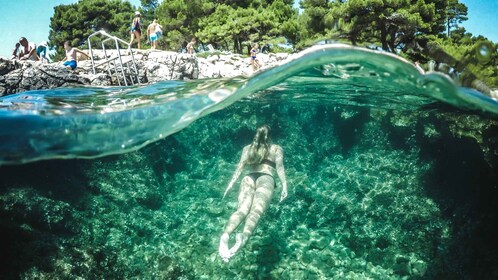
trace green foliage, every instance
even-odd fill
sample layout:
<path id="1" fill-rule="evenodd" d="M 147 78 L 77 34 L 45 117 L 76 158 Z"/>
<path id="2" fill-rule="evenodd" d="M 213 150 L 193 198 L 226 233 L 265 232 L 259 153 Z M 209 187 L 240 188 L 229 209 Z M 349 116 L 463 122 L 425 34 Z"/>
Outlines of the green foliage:
<path id="1" fill-rule="evenodd" d="M 158 21 L 163 27 L 164 40 L 160 40 L 159 46 L 164 49 L 171 49 L 175 50 L 185 46 L 198 29 L 199 20 L 210 14 L 214 9 L 215 4 L 211 1 L 201 0 L 163 0 L 162 2 L 155 11 L 155 14 Z"/>
<path id="2" fill-rule="evenodd" d="M 155 14 L 163 28 L 166 39 L 161 42 L 160 46 L 167 49 L 177 49 L 185 46 L 192 36 L 197 36 L 202 43 L 211 44 L 216 48 L 233 51 L 239 53 L 245 53 L 245 49 L 251 41 L 268 42 L 283 37 L 292 42 L 297 41 L 297 10 L 292 8 L 293 0 L 255 1 L 219 1 L 197 0 L 190 1 L 182 0 L 164 0 L 156 10 Z"/>
<path id="3" fill-rule="evenodd" d="M 271 43 L 273 51 L 283 51 L 277 44 L 291 44 L 294 49 L 302 49 L 323 40 L 346 41 L 356 45 L 378 45 L 384 50 L 400 54 L 405 57 L 423 62 L 432 59 L 456 67 L 462 74 L 462 79 L 479 79 L 493 86 L 498 85 L 498 63 L 496 45 L 481 37 L 474 37 L 458 25 L 467 19 L 467 7 L 456 0 L 300 0 L 300 14 L 293 6 L 294 0 L 141 0 L 142 24 L 145 28 L 155 17 L 163 27 L 163 35 L 158 42 L 159 49 L 178 50 L 185 47 L 192 37 L 196 36 L 200 44 L 212 44 L 217 50 L 227 50 L 242 54 L 248 54 L 252 42 L 258 42 L 261 46 Z M 119 0 L 82 0 L 75 4 L 56 6 L 51 20 L 50 45 L 57 48 L 56 60 L 64 56 L 62 43 L 68 39 L 76 46 L 83 45 L 90 34 L 98 30 L 103 29 L 122 38 L 128 38 L 130 26 L 134 10 L 130 3 Z M 495 47 L 494 51 L 485 62 L 473 60 L 476 48 L 484 43 Z M 420 49 L 421 40 L 436 46 L 433 52 Z"/>
<path id="4" fill-rule="evenodd" d="M 443 40 L 440 45 L 443 50 L 454 57 L 457 62 L 454 67 L 461 72 L 459 79 L 463 86 L 474 87 L 472 83 L 476 79 L 483 82 L 490 87 L 498 87 L 498 45 L 481 36 L 470 38 L 470 42 L 466 41 L 455 42 L 454 40 L 448 39 Z M 483 46 L 488 50 L 485 54 L 481 53 Z"/>
<path id="5" fill-rule="evenodd" d="M 253 1 L 249 7 L 238 6 L 223 4 L 216 6 L 214 12 L 203 18 L 199 22 L 198 29 L 195 35 L 202 41 L 206 43 L 210 43 L 217 48 L 227 50 L 232 50 L 237 53 L 245 53 L 249 51 L 251 42 L 266 43 L 270 42 L 278 38 L 285 38 L 291 42 L 297 41 L 296 31 L 298 30 L 297 17 L 297 11 L 292 8 L 292 1 L 276 0 L 274 1 Z"/>
<path id="6" fill-rule="evenodd" d="M 147 22 L 152 22 L 155 18 L 155 11 L 159 5 L 159 1 L 157 0 L 141 0 L 141 6 L 139 10 L 141 13 L 141 17 L 142 21 Z"/>
<path id="7" fill-rule="evenodd" d="M 467 13 L 468 9 L 465 5 L 466 4 L 459 3 L 458 0 L 449 0 L 448 2 L 448 6 L 446 11 L 447 19 L 446 18 L 447 24 L 447 34 L 449 38 L 451 35 L 451 29 L 454 28 L 458 28 L 458 23 L 462 23 L 462 21 L 464 21 L 468 19 L 467 17 Z"/>
<path id="8" fill-rule="evenodd" d="M 50 23 L 50 31 L 49 35 L 50 45 L 56 49 L 56 53 L 52 58 L 55 60 L 59 60 L 64 57 L 63 43 L 70 40 L 74 46 L 80 46 L 85 44 L 89 35 L 99 30 L 103 29 L 112 34 L 122 38 L 128 38 L 134 10 L 130 3 L 117 0 L 82 0 L 77 3 L 68 5 L 59 5 L 54 8 L 54 13 Z"/>
<path id="9" fill-rule="evenodd" d="M 303 19 L 303 22 L 311 34 L 316 34 L 323 33 L 326 28 L 326 22 L 325 24 L 326 17 L 329 12 L 329 4 L 327 0 L 304 0 L 300 2 L 300 7 L 304 10 L 302 15 Z"/>
<path id="10" fill-rule="evenodd" d="M 437 34 L 444 30 L 446 5 L 444 1 L 418 0 L 419 1 L 396 0 L 350 0 L 344 3 L 340 2 L 336 2 L 331 5 L 331 16 L 327 21 L 335 24 L 335 28 L 339 33 L 341 37 L 346 38 L 354 44 L 361 42 L 379 43 L 385 51 L 395 52 L 400 48 L 409 43 L 417 36 Z"/>

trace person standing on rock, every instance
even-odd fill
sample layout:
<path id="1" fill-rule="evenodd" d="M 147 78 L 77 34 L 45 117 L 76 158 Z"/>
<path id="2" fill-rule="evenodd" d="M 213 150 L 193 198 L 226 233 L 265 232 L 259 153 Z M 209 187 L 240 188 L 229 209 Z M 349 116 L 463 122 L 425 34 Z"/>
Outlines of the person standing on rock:
<path id="1" fill-rule="evenodd" d="M 196 39 L 194 38 L 193 37 L 189 43 L 188 43 L 186 47 L 188 55 L 189 54 L 193 54 L 194 52 L 194 47 L 196 43 Z"/>
<path id="2" fill-rule="evenodd" d="M 27 39 L 24 37 L 19 38 L 19 42 L 21 46 L 21 51 L 19 57 L 20 60 L 29 60 L 38 61 L 39 59 L 36 53 L 36 44 L 31 42 L 30 44 Z"/>
<path id="3" fill-rule="evenodd" d="M 136 37 L 138 49 L 140 49 L 140 45 L 141 29 L 140 17 L 141 15 L 139 11 L 136 11 L 132 23 L 131 30 L 130 34 L 131 33 L 130 47 L 131 47 L 135 38 Z"/>
<path id="4" fill-rule="evenodd" d="M 76 69 L 77 65 L 77 53 L 79 53 L 89 58 L 90 58 L 87 54 L 80 50 L 80 49 L 73 47 L 69 41 L 64 42 L 64 48 L 66 53 L 66 57 L 63 61 L 63 65 L 72 70 Z"/>
<path id="5" fill-rule="evenodd" d="M 253 66 L 253 70 L 255 71 L 259 70 L 259 69 L 261 66 L 258 59 L 257 58 L 257 54 L 259 51 L 259 46 L 256 42 L 251 49 L 250 51 L 251 59 L 251 65 Z"/>
<path id="6" fill-rule="evenodd" d="M 276 186 L 274 175 L 277 174 L 282 184 L 282 189 L 280 199 L 282 202 L 287 196 L 287 186 L 283 162 L 283 151 L 281 146 L 270 143 L 270 128 L 265 125 L 258 128 L 251 144 L 244 147 L 240 161 L 223 197 L 227 194 L 244 170 L 248 171 L 241 181 L 238 199 L 238 208 L 230 217 L 221 236 L 219 246 L 219 254 L 226 263 L 230 258 L 236 254 L 246 243 L 254 231 L 261 217 L 268 207 L 271 201 L 274 189 Z M 233 247 L 229 249 L 228 243 L 229 237 L 245 219 L 245 223 L 242 232 L 236 234 L 236 242 Z"/>
<path id="7" fill-rule="evenodd" d="M 159 37 L 158 30 L 162 30 L 160 29 L 160 25 L 158 24 L 156 19 L 154 19 L 152 23 L 148 26 L 147 31 L 147 35 L 151 43 L 151 47 L 152 49 L 156 49 L 157 47 L 157 41 Z"/>

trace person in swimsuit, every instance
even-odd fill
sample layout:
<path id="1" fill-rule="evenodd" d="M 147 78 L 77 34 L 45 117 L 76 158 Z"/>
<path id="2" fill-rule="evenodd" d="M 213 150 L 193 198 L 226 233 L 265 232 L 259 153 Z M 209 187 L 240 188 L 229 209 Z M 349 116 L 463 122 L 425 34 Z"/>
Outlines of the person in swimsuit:
<path id="1" fill-rule="evenodd" d="M 157 31 L 160 30 L 160 25 L 158 24 L 156 19 L 154 19 L 152 23 L 148 26 L 147 31 L 147 35 L 149 38 L 150 43 L 151 41 L 151 47 L 152 49 L 156 49 L 157 45 L 157 41 L 159 37 L 159 35 Z"/>
<path id="2" fill-rule="evenodd" d="M 275 186 L 274 174 L 277 174 L 282 184 L 282 189 L 280 199 L 282 202 L 287 196 L 287 186 L 283 162 L 283 149 L 278 145 L 270 144 L 270 128 L 266 125 L 257 129 L 256 134 L 251 145 L 244 146 L 240 161 L 232 178 L 223 196 L 224 198 L 245 169 L 247 173 L 243 178 L 240 184 L 240 190 L 238 198 L 238 208 L 230 217 L 221 236 L 219 246 L 219 254 L 226 263 L 230 258 L 236 254 L 246 243 L 254 231 L 262 215 L 268 207 L 271 200 Z M 236 234 L 236 242 L 233 247 L 229 249 L 229 237 L 243 221 L 245 221 L 242 232 Z"/>
<path id="3" fill-rule="evenodd" d="M 251 65 L 253 66 L 253 70 L 256 71 L 261 67 L 259 61 L 256 56 L 259 51 L 259 46 L 256 42 L 251 49 L 250 51 L 251 59 Z"/>
<path id="4" fill-rule="evenodd" d="M 140 17 L 141 15 L 139 11 L 136 11 L 135 14 L 134 18 L 132 22 L 131 32 L 130 48 L 136 36 L 138 49 L 140 49 L 140 44 L 141 30 Z"/>
<path id="5" fill-rule="evenodd" d="M 21 37 L 19 41 L 21 48 L 20 54 L 19 55 L 19 59 L 22 60 L 29 60 L 38 61 L 39 59 L 36 53 L 36 44 L 28 41 L 25 37 Z"/>
<path id="6" fill-rule="evenodd" d="M 86 56 L 90 59 L 89 55 L 88 55 L 79 49 L 78 48 L 72 47 L 71 43 L 67 40 L 64 44 L 65 51 L 66 53 L 66 57 L 63 61 L 63 65 L 72 70 L 74 70 L 77 66 L 77 53 L 79 53 Z"/>
<path id="7" fill-rule="evenodd" d="M 193 37 L 189 43 L 188 43 L 186 47 L 188 55 L 189 54 L 193 54 L 194 52 L 194 47 L 196 43 L 196 39 L 194 38 Z"/>

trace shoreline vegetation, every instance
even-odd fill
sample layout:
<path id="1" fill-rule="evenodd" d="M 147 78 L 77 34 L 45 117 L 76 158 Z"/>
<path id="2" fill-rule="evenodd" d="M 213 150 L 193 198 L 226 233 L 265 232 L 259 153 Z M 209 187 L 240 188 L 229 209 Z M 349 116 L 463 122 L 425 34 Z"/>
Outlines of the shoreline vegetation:
<path id="1" fill-rule="evenodd" d="M 481 36 L 475 37 L 459 25 L 467 19 L 467 7 L 458 1 L 425 0 L 411 6 L 403 1 L 392 1 L 389 5 L 365 0 L 337 1 L 318 1 L 302 0 L 299 9 L 294 8 L 293 1 L 286 0 L 266 1 L 216 1 L 196 1 L 192 2 L 175 0 L 143 0 L 138 8 L 144 33 L 141 40 L 145 48 L 139 52 L 150 50 L 151 46 L 145 33 L 146 26 L 156 20 L 162 28 L 160 38 L 155 42 L 158 50 L 164 50 L 169 56 L 184 57 L 178 53 L 185 53 L 188 42 L 197 37 L 195 47 L 197 60 L 210 57 L 230 53 L 239 61 L 248 56 L 252 45 L 258 43 L 261 47 L 259 56 L 286 56 L 281 53 L 295 53 L 315 44 L 339 42 L 394 53 L 424 67 L 423 70 L 433 70 L 445 73 L 462 86 L 476 89 L 493 97 L 492 88 L 498 88 L 498 45 Z M 110 34 L 126 40 L 130 37 L 130 26 L 136 10 L 128 1 L 83 0 L 73 4 L 56 6 L 51 20 L 48 47 L 53 51 L 49 58 L 53 61 L 60 61 L 65 55 L 63 43 L 68 40 L 72 45 L 88 52 L 87 37 L 97 30 L 105 30 Z M 196 75 L 196 65 L 188 66 L 190 73 L 173 73 L 176 69 L 162 70 L 164 77 L 142 78 L 143 82 L 154 82 L 158 80 L 232 77 L 238 74 L 249 75 L 254 71 L 246 70 L 236 71 L 234 75 L 214 74 Z M 111 80 L 100 75 L 96 77 L 80 71 L 75 72 L 79 77 L 49 85 L 29 86 L 24 90 L 51 88 L 74 84 L 104 86 L 113 84 Z M 15 89 L 7 82 L 0 86 L 0 96 L 23 91 L 22 87 Z M 3 76 L 21 67 L 15 62 L 3 62 L 1 67 Z M 232 68 L 226 63 L 227 69 L 218 72 L 234 73 Z M 16 83 L 17 77 L 10 77 L 9 81 Z M 74 74 L 61 73 L 66 76 Z"/>
<path id="2" fill-rule="evenodd" d="M 410 1 L 392 1 L 344 0 L 324 1 L 301 0 L 299 9 L 295 8 L 293 0 L 255 1 L 219 1 L 205 0 L 193 1 L 171 0 L 143 0 L 138 8 L 144 30 L 142 46 L 151 47 L 147 41 L 145 29 L 155 18 L 162 29 L 162 36 L 156 41 L 157 49 L 176 52 L 185 50 L 192 38 L 197 38 L 196 51 L 204 51 L 210 44 L 215 50 L 248 56 L 253 43 L 257 43 L 270 52 L 298 52 L 319 42 L 340 42 L 394 53 L 425 66 L 434 60 L 435 70 L 448 69 L 457 76 L 456 80 L 463 86 L 471 87 L 471 81 L 478 79 L 491 88 L 498 88 L 498 45 L 482 36 L 475 36 L 461 27 L 461 23 L 467 20 L 467 7 L 457 0 L 422 0 L 412 5 Z M 85 49 L 88 36 L 94 32 L 103 29 L 113 35 L 128 40 L 135 9 L 129 2 L 120 0 L 82 0 L 75 4 L 55 6 L 50 25 L 49 46 L 57 52 L 51 58 L 57 61 L 64 56 L 63 42 L 69 40 L 77 47 Z"/>

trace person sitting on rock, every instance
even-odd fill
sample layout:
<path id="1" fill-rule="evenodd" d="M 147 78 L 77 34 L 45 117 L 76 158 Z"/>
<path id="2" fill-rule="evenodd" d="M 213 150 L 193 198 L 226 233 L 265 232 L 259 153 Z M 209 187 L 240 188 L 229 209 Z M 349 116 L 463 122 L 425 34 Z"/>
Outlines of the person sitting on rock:
<path id="1" fill-rule="evenodd" d="M 38 61 L 39 59 L 37 54 L 36 53 L 36 44 L 31 42 L 30 44 L 27 39 L 24 37 L 19 38 L 19 42 L 21 46 L 21 51 L 19 55 L 19 59 L 22 60 L 29 60 Z"/>
<path id="2" fill-rule="evenodd" d="M 86 53 L 77 48 L 73 47 L 69 41 L 65 41 L 64 46 L 64 47 L 66 54 L 66 58 L 61 62 L 65 62 L 62 64 L 72 70 L 76 69 L 77 65 L 77 53 L 79 53 L 89 58 L 90 58 Z"/>
<path id="3" fill-rule="evenodd" d="M 219 254 L 224 261 L 228 262 L 230 258 L 236 254 L 246 243 L 254 231 L 261 217 L 268 207 L 271 201 L 275 186 L 276 187 L 274 175 L 277 174 L 282 184 L 282 189 L 280 199 L 282 202 L 287 196 L 287 186 L 283 162 L 283 151 L 280 145 L 270 144 L 270 128 L 265 125 L 258 128 L 251 144 L 244 147 L 242 153 L 240 161 L 234 174 L 224 194 L 223 198 L 233 186 L 245 168 L 249 171 L 243 178 L 240 184 L 240 189 L 238 199 L 238 208 L 230 217 L 221 236 L 219 246 Z M 236 234 L 236 244 L 231 248 L 228 247 L 229 236 L 245 219 L 245 223 L 242 232 Z"/>

